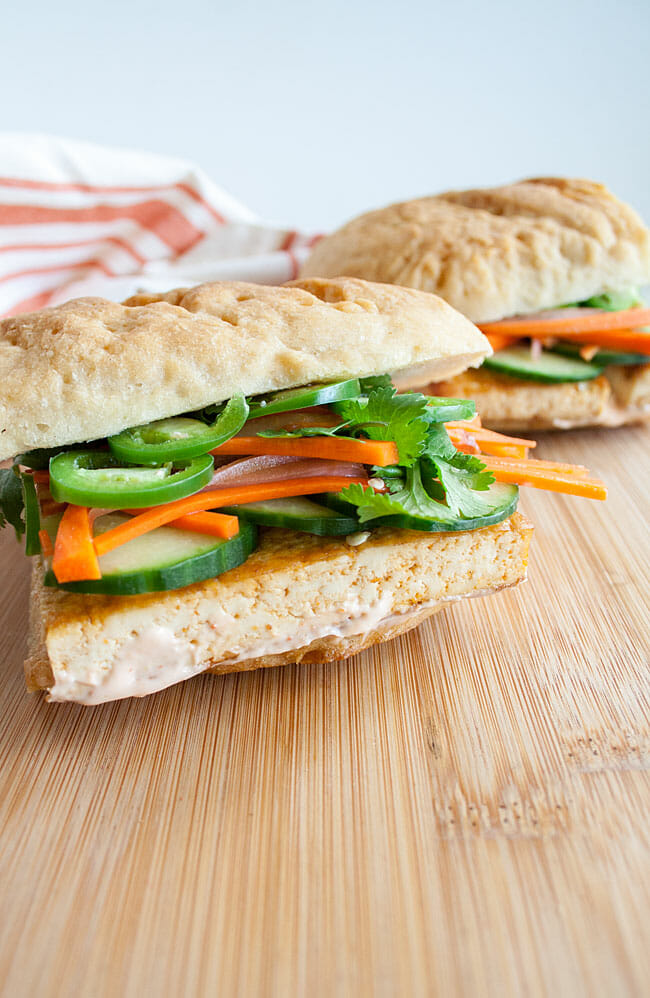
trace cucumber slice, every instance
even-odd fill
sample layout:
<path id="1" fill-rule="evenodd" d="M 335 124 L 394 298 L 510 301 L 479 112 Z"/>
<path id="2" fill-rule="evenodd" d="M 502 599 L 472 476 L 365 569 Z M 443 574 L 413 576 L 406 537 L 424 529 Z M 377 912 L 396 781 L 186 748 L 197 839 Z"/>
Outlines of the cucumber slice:
<path id="1" fill-rule="evenodd" d="M 58 584 L 51 570 L 46 573 L 45 580 L 46 585 L 75 592 L 126 595 L 178 589 L 206 579 L 215 577 L 243 563 L 256 547 L 257 529 L 252 523 L 240 523 L 239 533 L 229 541 L 164 526 L 134 539 L 99 558 L 102 579 Z M 102 533 L 129 518 L 124 514 L 115 513 L 102 516 L 95 523 L 95 533 Z M 58 518 L 48 518 L 47 527 L 51 537 L 55 536 Z"/>
<path id="2" fill-rule="evenodd" d="M 250 404 L 250 410 L 248 418 L 252 419 L 273 413 L 298 410 L 358 397 L 360 393 L 359 379 L 351 379 L 341 382 L 325 383 L 279 391 L 265 396 L 257 396 L 249 400 Z"/>
<path id="3" fill-rule="evenodd" d="M 226 507 L 221 511 L 235 515 L 244 520 L 271 527 L 282 527 L 323 536 L 334 536 L 348 534 L 359 530 L 359 523 L 352 506 L 343 514 L 303 497 L 276 499 Z"/>
<path id="4" fill-rule="evenodd" d="M 534 358 L 529 347 L 524 346 L 512 346 L 498 351 L 482 363 L 485 368 L 523 380 L 551 383 L 576 382 L 594 379 L 602 373 L 603 366 L 578 359 L 566 357 L 544 350 L 538 358 Z"/>
<path id="5" fill-rule="evenodd" d="M 459 518 L 451 520 L 439 521 L 431 520 L 425 517 L 402 515 L 386 517 L 370 522 L 371 526 L 388 525 L 408 529 L 431 532 L 465 531 L 479 529 L 502 521 L 514 513 L 517 507 L 519 492 L 518 486 L 514 485 L 496 482 L 481 494 L 489 497 L 494 507 L 491 512 L 483 516 L 471 518 Z"/>
<path id="6" fill-rule="evenodd" d="M 650 363 L 650 356 L 648 355 L 633 353 L 629 353 L 600 348 L 590 362 L 603 367 L 613 365 L 636 365 Z M 559 342 L 553 347 L 551 352 L 568 357 L 580 357 L 579 352 L 580 346 L 570 343 L 563 343 Z"/>
<path id="7" fill-rule="evenodd" d="M 462 518 L 440 521 L 412 515 L 395 515 L 378 518 L 361 525 L 361 529 L 389 526 L 429 532 L 449 532 L 474 530 L 502 521 L 516 511 L 520 491 L 516 485 L 496 482 L 480 494 L 489 498 L 494 508 L 491 512 L 483 516 L 472 518 Z M 334 493 L 329 493 L 319 498 L 323 503 L 334 509 L 344 513 L 355 508 Z"/>

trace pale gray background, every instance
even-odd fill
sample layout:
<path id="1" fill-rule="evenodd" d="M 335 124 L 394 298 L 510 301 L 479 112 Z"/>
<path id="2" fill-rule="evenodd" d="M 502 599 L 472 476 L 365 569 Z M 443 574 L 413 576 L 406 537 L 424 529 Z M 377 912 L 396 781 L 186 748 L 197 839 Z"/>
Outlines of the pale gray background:
<path id="1" fill-rule="evenodd" d="M 46 132 L 188 157 L 263 217 L 312 230 L 326 229 L 371 206 L 448 187 L 497 183 L 528 175 L 556 173 L 600 178 L 650 218 L 649 152 L 650 0 L 513 2 L 334 0 L 317 4 L 296 2 L 125 0 L 98 3 L 49 0 L 23 3 L 4 3 L 0 37 L 1 129 Z"/>

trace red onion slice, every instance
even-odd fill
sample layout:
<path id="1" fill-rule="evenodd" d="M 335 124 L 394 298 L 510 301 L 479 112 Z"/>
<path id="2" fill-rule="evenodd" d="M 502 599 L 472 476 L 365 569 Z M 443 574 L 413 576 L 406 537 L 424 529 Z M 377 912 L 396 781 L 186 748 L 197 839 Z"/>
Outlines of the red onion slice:
<path id="1" fill-rule="evenodd" d="M 325 406 L 302 410 L 276 413 L 248 420 L 237 435 L 242 436 L 249 436 L 268 431 L 289 430 L 299 429 L 307 427 L 325 427 L 329 428 L 337 426 L 342 422 L 341 418 Z"/>
<path id="2" fill-rule="evenodd" d="M 282 481 L 296 478 L 327 477 L 347 477 L 367 480 L 367 474 L 364 466 L 360 464 L 320 459 L 308 459 L 290 456 L 281 456 L 264 455 L 238 459 L 216 469 L 210 483 L 202 491 L 208 491 L 224 487 Z"/>

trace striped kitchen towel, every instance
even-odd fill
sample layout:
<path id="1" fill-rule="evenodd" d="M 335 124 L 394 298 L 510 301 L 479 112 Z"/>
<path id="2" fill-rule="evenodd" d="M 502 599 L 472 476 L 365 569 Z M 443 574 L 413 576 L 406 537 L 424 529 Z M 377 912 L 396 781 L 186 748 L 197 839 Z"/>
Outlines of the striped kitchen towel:
<path id="1" fill-rule="evenodd" d="M 120 300 L 139 290 L 156 292 L 209 280 L 236 279 L 278 284 L 296 277 L 301 262 L 317 237 L 266 224 L 216 185 L 200 170 L 184 160 L 38 135 L 0 134 L 0 315 L 11 315 L 59 303 L 73 297 L 88 295 Z"/>

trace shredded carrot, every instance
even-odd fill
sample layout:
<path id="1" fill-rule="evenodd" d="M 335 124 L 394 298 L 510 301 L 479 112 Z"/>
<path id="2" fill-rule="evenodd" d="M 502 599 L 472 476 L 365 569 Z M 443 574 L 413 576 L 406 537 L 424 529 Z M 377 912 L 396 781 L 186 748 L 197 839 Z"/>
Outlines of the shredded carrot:
<path id="1" fill-rule="evenodd" d="M 507 482 L 603 500 L 607 498 L 607 490 L 602 480 L 587 478 L 588 470 L 581 466 L 534 460 L 519 460 L 510 458 L 486 456 L 482 459 L 487 468 L 492 471 L 497 481 Z"/>
<path id="2" fill-rule="evenodd" d="M 54 547 L 52 544 L 49 534 L 46 529 L 41 529 L 38 533 L 39 540 L 41 545 L 41 551 L 45 557 L 51 557 L 54 553 Z"/>
<path id="3" fill-rule="evenodd" d="M 629 352 L 650 355 L 650 333 L 639 330 L 626 329 L 624 330 L 616 330 L 596 332 L 590 332 L 562 333 L 560 338 L 566 341 L 578 344 L 594 345 L 607 349 L 624 352 Z"/>
<path id="4" fill-rule="evenodd" d="M 307 479 L 287 480 L 280 482 L 235 486 L 201 492 L 174 502 L 152 508 L 96 537 L 93 544 L 97 555 L 104 554 L 134 538 L 176 520 L 185 515 L 235 504 L 278 498 L 338 491 L 355 482 L 366 484 L 366 479 L 337 476 L 324 476 Z"/>
<path id="5" fill-rule="evenodd" d="M 89 512 L 87 507 L 67 505 L 59 524 L 55 540 L 52 569 L 58 582 L 62 583 L 83 580 L 100 579 L 101 575 L 96 551 L 93 544 Z"/>
<path id="6" fill-rule="evenodd" d="M 480 414 L 476 413 L 471 419 L 451 421 L 444 423 L 447 428 L 469 429 L 482 428 Z"/>
<path id="7" fill-rule="evenodd" d="M 239 522 L 237 516 L 207 512 L 196 512 L 179 517 L 179 518 L 170 522 L 171 527 L 182 529 L 224 539 L 233 538 L 239 531 Z"/>
<path id="8" fill-rule="evenodd" d="M 496 462 L 500 460 L 506 465 L 510 465 L 514 463 L 520 465 L 524 464 L 527 466 L 531 465 L 535 468 L 574 477 L 583 478 L 589 478 L 589 471 L 585 466 L 560 462 L 537 459 L 527 459 L 524 461 L 512 459 L 506 457 L 502 458 L 489 456 L 489 460 Z"/>
<path id="9" fill-rule="evenodd" d="M 481 449 L 477 441 L 470 431 L 458 430 L 449 431 L 449 436 L 456 449 L 464 453 L 473 454 L 481 454 Z"/>
<path id="10" fill-rule="evenodd" d="M 493 349 L 498 350 L 521 338 L 544 339 L 557 338 L 591 346 L 598 346 L 622 351 L 650 354 L 650 331 L 639 328 L 650 324 L 650 308 L 635 308 L 617 312 L 602 312 L 595 314 L 586 310 L 584 315 L 569 314 L 545 319 L 510 319 L 478 326 L 493 344 Z M 504 337 L 511 343 L 501 342 Z"/>
<path id="11" fill-rule="evenodd" d="M 526 459 L 528 455 L 528 449 L 536 447 L 536 441 L 523 438 L 512 437 L 492 431 L 482 427 L 474 427 L 467 423 L 459 422 L 445 424 L 451 440 L 460 449 L 470 453 L 476 450 L 466 450 L 465 446 L 475 443 L 478 451 L 485 454 Z"/>
<path id="12" fill-rule="evenodd" d="M 528 448 L 534 448 L 537 444 L 537 441 L 525 438 L 514 437 L 491 430 L 481 426 L 475 426 L 469 421 L 459 421 L 445 424 L 448 429 L 455 430 L 469 430 L 478 439 L 487 439 L 496 441 L 506 444 L 522 446 Z"/>
<path id="13" fill-rule="evenodd" d="M 583 332 L 637 329 L 650 323 L 650 308 L 634 308 L 616 312 L 602 311 L 595 312 L 584 310 L 569 312 L 565 315 L 556 316 L 551 318 L 508 319 L 478 325 L 486 335 L 500 334 L 512 337 L 544 336 L 563 336 L 568 332 Z"/>
<path id="14" fill-rule="evenodd" d="M 385 466 L 397 463 L 399 459 L 397 446 L 392 441 L 380 441 L 339 437 L 273 438 L 252 436 L 248 437 L 234 437 L 211 452 L 216 455 L 270 455 L 293 456 L 353 462 L 379 466 Z"/>
<path id="15" fill-rule="evenodd" d="M 520 337 L 516 335 L 508 335 L 497 332 L 492 332 L 490 333 L 485 333 L 486 337 L 488 340 L 493 351 L 497 351 L 510 346 Z"/>
<path id="16" fill-rule="evenodd" d="M 456 449 L 468 453 L 516 458 L 524 460 L 528 458 L 528 448 L 523 446 L 504 444 L 478 437 L 474 437 L 471 432 L 451 431 L 449 436 Z"/>

